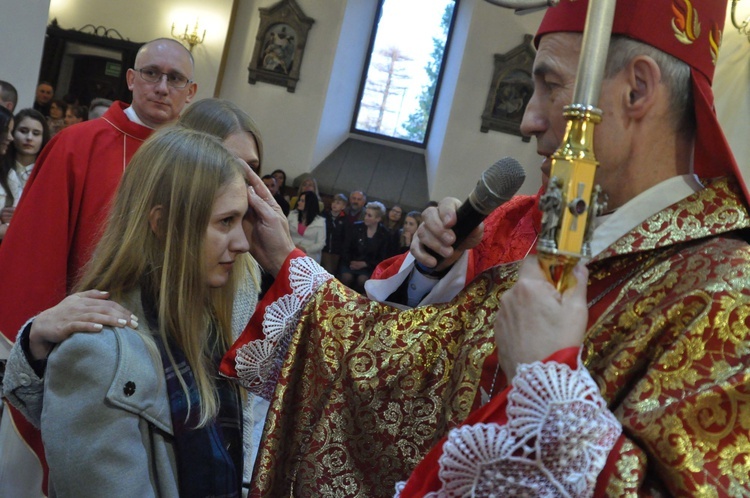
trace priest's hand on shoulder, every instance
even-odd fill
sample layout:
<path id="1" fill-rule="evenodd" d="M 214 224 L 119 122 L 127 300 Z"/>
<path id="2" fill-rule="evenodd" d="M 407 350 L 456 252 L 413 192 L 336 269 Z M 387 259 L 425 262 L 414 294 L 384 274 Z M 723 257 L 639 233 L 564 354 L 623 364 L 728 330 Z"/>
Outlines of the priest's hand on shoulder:
<path id="1" fill-rule="evenodd" d="M 62 342 L 76 332 L 100 332 L 104 326 L 138 328 L 138 319 L 131 312 L 116 302 L 109 300 L 110 296 L 108 292 L 96 290 L 88 290 L 70 295 L 53 307 L 42 312 L 34 318 L 29 333 L 29 346 L 30 352 L 34 359 L 38 360 L 46 358 L 54 344 Z"/>
<path id="2" fill-rule="evenodd" d="M 519 278 L 515 285 L 502 296 L 494 328 L 496 343 L 500 365 L 510 381 L 513 377 L 519 364 L 541 361 L 559 350 L 569 347 L 580 347 L 585 333 L 588 317 L 586 298 L 588 272 L 585 266 L 579 263 L 572 271 L 577 284 L 561 293 L 548 281 L 535 256 L 528 256 L 519 270 Z"/>

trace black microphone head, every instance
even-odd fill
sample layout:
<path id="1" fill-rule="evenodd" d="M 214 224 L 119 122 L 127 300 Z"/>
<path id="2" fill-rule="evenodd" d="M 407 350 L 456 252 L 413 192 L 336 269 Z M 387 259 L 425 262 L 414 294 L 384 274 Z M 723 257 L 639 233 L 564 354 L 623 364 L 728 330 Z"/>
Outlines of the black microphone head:
<path id="1" fill-rule="evenodd" d="M 510 157 L 506 157 L 501 159 L 484 171 L 473 192 L 469 195 L 469 200 L 474 208 L 479 212 L 488 216 L 493 210 L 511 198 L 519 189 L 525 180 L 525 171 L 518 161 Z"/>

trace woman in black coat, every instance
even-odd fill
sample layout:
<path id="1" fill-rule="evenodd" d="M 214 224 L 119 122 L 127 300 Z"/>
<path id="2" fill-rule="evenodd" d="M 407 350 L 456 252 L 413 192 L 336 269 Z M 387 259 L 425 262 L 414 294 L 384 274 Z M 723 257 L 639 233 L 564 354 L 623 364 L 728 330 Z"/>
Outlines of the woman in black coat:
<path id="1" fill-rule="evenodd" d="M 383 226 L 381 222 L 385 214 L 385 206 L 376 200 L 365 205 L 365 216 L 363 221 L 357 222 L 350 226 L 346 234 L 339 270 L 339 281 L 358 292 L 364 293 L 364 284 L 370 277 L 375 268 L 387 255 L 390 245 L 391 236 L 389 231 Z"/>

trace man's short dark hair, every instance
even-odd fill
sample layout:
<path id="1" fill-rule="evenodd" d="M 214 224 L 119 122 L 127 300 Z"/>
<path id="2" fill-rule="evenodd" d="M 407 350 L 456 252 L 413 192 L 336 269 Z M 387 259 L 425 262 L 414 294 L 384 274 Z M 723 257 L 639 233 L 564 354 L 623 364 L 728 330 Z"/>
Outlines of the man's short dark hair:
<path id="1" fill-rule="evenodd" d="M 67 108 L 73 113 L 73 115 L 80 119 L 84 121 L 88 120 L 88 108 L 84 106 L 78 105 L 71 105 Z"/>
<path id="2" fill-rule="evenodd" d="M 14 109 L 17 104 L 18 100 L 18 93 L 16 88 L 10 83 L 4 80 L 0 80 L 0 99 L 6 102 L 12 102 Z"/>

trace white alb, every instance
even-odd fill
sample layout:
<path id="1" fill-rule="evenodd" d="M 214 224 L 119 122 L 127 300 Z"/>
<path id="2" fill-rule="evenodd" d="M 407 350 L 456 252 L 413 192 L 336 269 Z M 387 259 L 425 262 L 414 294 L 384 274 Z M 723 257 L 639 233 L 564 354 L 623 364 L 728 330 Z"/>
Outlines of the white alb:
<path id="1" fill-rule="evenodd" d="M 439 476 L 442 486 L 437 492 L 429 493 L 426 497 L 496 497 L 521 496 L 546 497 L 588 497 L 593 495 L 597 478 L 622 430 L 620 423 L 608 409 L 595 382 L 579 361 L 577 369 L 573 370 L 568 365 L 552 362 L 520 365 L 509 395 L 507 409 L 508 423 L 502 426 L 494 423 L 464 426 L 451 430 L 439 459 Z M 404 483 L 398 483 L 396 497 L 400 496 Z"/>

